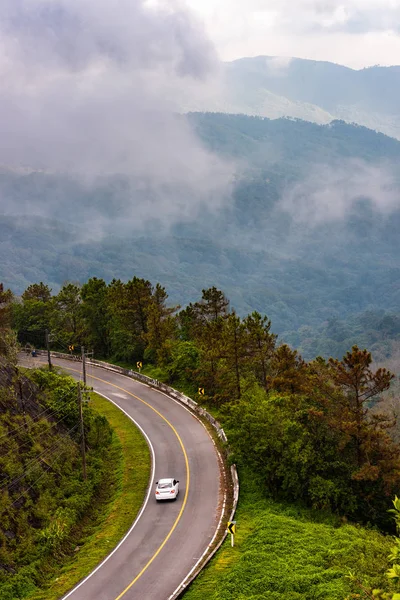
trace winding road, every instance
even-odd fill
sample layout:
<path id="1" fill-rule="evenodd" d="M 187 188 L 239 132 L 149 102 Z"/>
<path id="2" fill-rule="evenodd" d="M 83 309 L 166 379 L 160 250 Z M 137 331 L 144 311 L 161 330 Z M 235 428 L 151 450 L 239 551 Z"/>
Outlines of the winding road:
<path id="1" fill-rule="evenodd" d="M 220 464 L 214 443 L 203 425 L 191 412 L 178 402 L 147 386 L 122 375 L 100 368 L 91 366 L 88 370 L 88 385 L 118 406 L 141 428 L 149 443 L 153 460 L 149 489 L 141 512 L 125 538 L 95 570 L 72 590 L 63 596 L 63 600 L 166 600 L 171 597 L 205 551 L 214 535 L 220 519 L 222 500 Z M 154 496 L 155 482 L 162 477 L 174 477 L 180 480 L 180 494 L 175 502 L 157 503 Z M 53 363 L 62 367 L 78 380 L 81 376 L 80 364 L 54 358 Z M 31 366 L 43 359 L 27 359 Z"/>

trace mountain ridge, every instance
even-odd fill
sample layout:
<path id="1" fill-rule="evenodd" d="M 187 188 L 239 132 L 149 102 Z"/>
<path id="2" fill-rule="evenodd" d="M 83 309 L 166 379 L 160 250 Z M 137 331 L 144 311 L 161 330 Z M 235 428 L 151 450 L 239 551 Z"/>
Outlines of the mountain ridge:
<path id="1" fill-rule="evenodd" d="M 269 316 L 277 333 L 295 330 L 304 325 L 316 327 L 328 318 L 340 317 L 369 309 L 395 310 L 400 302 L 398 283 L 400 279 L 400 178 L 386 169 L 386 165 L 397 164 L 400 158 L 400 142 L 383 134 L 339 121 L 323 126 L 292 119 L 271 120 L 240 115 L 212 114 L 192 114 L 187 117 L 208 149 L 229 160 L 235 157 L 246 166 L 238 175 L 233 195 L 218 209 L 203 207 L 189 220 L 176 221 L 170 228 L 163 227 L 162 213 L 155 224 L 137 223 L 134 207 L 146 198 L 134 194 L 116 203 L 112 188 L 82 190 L 77 183 L 44 175 L 0 175 L 0 195 L 6 197 L 15 213 L 0 217 L 0 281 L 20 294 L 30 282 L 46 281 L 54 290 L 66 280 L 85 282 L 91 276 L 128 279 L 135 275 L 165 285 L 173 303 L 185 303 L 196 299 L 203 288 L 215 285 L 226 293 L 240 315 L 256 310 Z M 90 230 L 98 215 L 105 228 L 98 234 Z M 119 217 L 113 206 L 120 207 L 125 230 L 118 230 Z M 327 206 L 337 207 L 338 213 L 327 213 Z M 317 203 L 303 206 L 308 197 Z"/>
<path id="2" fill-rule="evenodd" d="M 256 57 L 245 57 L 221 64 L 223 85 L 204 95 L 196 94 L 188 97 L 181 105 L 183 112 L 195 111 L 237 113 L 275 118 L 286 116 L 295 117 L 318 123 L 327 123 L 332 120 L 342 119 L 349 123 L 354 122 L 396 138 L 400 140 L 400 117 L 398 109 L 400 102 L 400 66 L 396 65 L 388 67 L 372 66 L 357 70 L 327 61 L 315 61 L 306 59 L 266 56 L 261 55 Z"/>

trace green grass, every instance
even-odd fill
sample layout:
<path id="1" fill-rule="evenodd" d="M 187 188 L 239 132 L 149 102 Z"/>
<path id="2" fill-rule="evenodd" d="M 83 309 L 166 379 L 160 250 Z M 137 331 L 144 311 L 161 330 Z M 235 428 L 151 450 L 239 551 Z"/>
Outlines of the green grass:
<path id="1" fill-rule="evenodd" d="M 143 503 L 150 475 L 150 453 L 145 439 L 131 420 L 113 404 L 96 394 L 91 394 L 91 405 L 101 414 L 106 416 L 115 433 L 109 458 L 108 474 L 102 484 L 97 503 L 76 532 L 76 547 L 80 549 L 71 557 L 66 557 L 64 564 L 53 564 L 53 570 L 57 574 L 44 590 L 33 594 L 28 600 L 56 600 L 92 571 L 99 562 L 106 557 L 117 544 L 132 524 Z"/>
<path id="2" fill-rule="evenodd" d="M 388 587 L 384 573 L 388 565 L 387 556 L 393 543 L 391 539 L 377 532 L 354 525 L 340 523 L 338 519 L 293 505 L 279 503 L 263 497 L 254 480 L 248 472 L 241 470 L 239 474 L 240 484 L 240 498 L 236 515 L 237 529 L 234 548 L 230 547 L 230 535 L 217 554 L 184 595 L 184 600 L 281 600 L 343 600 L 352 592 L 356 591 L 347 576 L 350 570 L 354 571 L 361 580 L 371 587 Z"/>

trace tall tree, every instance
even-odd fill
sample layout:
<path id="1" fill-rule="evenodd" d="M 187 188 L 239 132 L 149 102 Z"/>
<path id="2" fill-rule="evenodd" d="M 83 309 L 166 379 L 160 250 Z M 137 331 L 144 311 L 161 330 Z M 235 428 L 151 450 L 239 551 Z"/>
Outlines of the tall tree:
<path id="1" fill-rule="evenodd" d="M 82 316 L 85 323 L 85 327 L 88 333 L 84 343 L 90 344 L 96 354 L 105 357 L 109 355 L 110 348 L 109 325 L 109 316 L 107 306 L 107 286 L 104 280 L 93 277 L 88 280 L 82 287 L 80 293 L 82 301 L 81 310 Z"/>
<path id="2" fill-rule="evenodd" d="M 107 300 L 108 312 L 110 319 L 111 352 L 116 358 L 130 362 L 136 360 L 142 359 L 146 345 L 146 336 L 148 328 L 148 314 L 152 300 L 152 284 L 147 280 L 135 277 L 126 283 L 114 279 L 108 287 Z"/>
<path id="3" fill-rule="evenodd" d="M 242 373 L 242 369 L 247 353 L 247 339 L 245 326 L 235 312 L 231 312 L 226 318 L 223 323 L 221 357 L 225 359 L 231 372 L 234 373 L 235 389 L 235 395 L 238 400 L 241 396 L 241 386 L 240 381 Z"/>
<path id="4" fill-rule="evenodd" d="M 147 333 L 147 315 L 152 299 L 152 286 L 150 281 L 135 277 L 132 280 L 128 281 L 125 287 L 126 288 L 127 316 L 130 326 L 140 337 Z"/>
<path id="5" fill-rule="evenodd" d="M 227 395 L 229 396 L 229 392 L 222 390 L 220 385 L 221 375 L 221 371 L 225 372 L 226 370 L 221 364 L 223 320 L 220 316 L 220 318 L 205 323 L 201 330 L 201 336 L 197 342 L 200 348 L 200 362 L 198 370 L 196 374 L 200 385 L 205 388 L 207 394 L 217 404 L 225 400 Z M 222 374 L 222 380 L 225 375 Z"/>
<path id="6" fill-rule="evenodd" d="M 282 343 L 275 351 L 271 359 L 270 366 L 270 373 L 267 377 L 267 384 L 269 388 L 278 392 L 291 394 L 304 393 L 307 389 L 307 366 L 296 350 L 292 350 L 288 345 Z"/>
<path id="7" fill-rule="evenodd" d="M 15 335 L 11 330 L 12 312 L 12 307 L 13 295 L 10 289 L 4 291 L 4 286 L 0 282 L 0 356 L 4 356 L 15 363 L 17 352 L 17 347 Z"/>
<path id="8" fill-rule="evenodd" d="M 4 290 L 3 283 L 0 283 L 0 329 L 6 329 L 10 328 L 11 324 L 12 317 L 11 308 L 11 304 L 13 299 L 13 295 L 10 289 Z"/>
<path id="9" fill-rule="evenodd" d="M 268 388 L 267 377 L 269 373 L 271 360 L 274 352 L 277 336 L 271 333 L 271 322 L 266 316 L 262 317 L 258 312 L 254 311 L 252 314 L 247 316 L 244 320 L 244 324 L 247 334 L 247 353 L 249 368 L 254 372 L 259 383 L 267 390 Z"/>
<path id="10" fill-rule="evenodd" d="M 379 400 L 378 395 L 389 388 L 394 375 L 388 370 L 381 368 L 374 372 L 371 370 L 372 358 L 371 353 L 365 349 L 361 350 L 355 345 L 349 353 L 348 351 L 341 361 L 331 358 L 329 364 L 333 382 L 343 393 L 344 402 L 341 408 L 341 413 L 349 434 L 355 439 L 357 452 L 357 462 L 360 469 L 364 462 L 363 447 L 365 432 L 364 424 L 369 420 L 369 405 L 376 404 Z M 383 422 L 388 419 L 384 418 Z"/>
<path id="11" fill-rule="evenodd" d="M 172 346 L 172 342 L 176 336 L 176 322 L 173 316 L 179 308 L 178 306 L 168 307 L 166 303 L 168 295 L 164 287 L 157 283 L 153 291 L 151 301 L 147 310 L 147 330 L 143 336 L 147 344 L 146 351 L 148 358 L 160 364 L 166 364 L 170 356 Z"/>
<path id="12" fill-rule="evenodd" d="M 66 347 L 70 344 L 81 345 L 84 338 L 85 331 L 82 316 L 82 303 L 80 291 L 80 286 L 70 282 L 64 284 L 57 295 L 53 298 L 54 310 L 51 321 L 51 332 L 57 339 L 56 341 Z"/>
<path id="13" fill-rule="evenodd" d="M 199 308 L 201 314 L 206 321 L 218 319 L 220 317 L 226 317 L 229 311 L 229 301 L 222 291 L 214 286 L 210 288 L 202 290 L 202 299 L 197 305 Z"/>
<path id="14" fill-rule="evenodd" d="M 38 347 L 44 347 L 45 341 L 45 330 L 49 328 L 54 306 L 52 301 L 50 288 L 41 282 L 38 284 L 32 284 L 25 290 L 21 297 L 22 302 L 14 301 L 13 310 L 12 326 L 18 333 L 18 338 L 21 343 L 29 343 Z"/>
<path id="15" fill-rule="evenodd" d="M 177 322 L 179 330 L 179 337 L 184 341 L 194 341 L 200 337 L 203 324 L 199 303 L 194 304 L 190 303 L 187 307 L 179 312 L 177 316 Z"/>
<path id="16" fill-rule="evenodd" d="M 126 285 L 119 279 L 113 279 L 110 283 L 107 290 L 107 310 L 109 317 L 110 341 L 110 353 L 115 359 L 126 361 L 132 361 L 136 353 L 135 337 L 128 324 L 126 314 L 128 304 L 126 296 Z"/>
<path id="17" fill-rule="evenodd" d="M 42 282 L 29 285 L 27 289 L 23 292 L 22 297 L 23 301 L 30 300 L 35 300 L 43 302 L 49 302 L 51 299 L 51 290 L 48 285 L 47 285 Z"/>

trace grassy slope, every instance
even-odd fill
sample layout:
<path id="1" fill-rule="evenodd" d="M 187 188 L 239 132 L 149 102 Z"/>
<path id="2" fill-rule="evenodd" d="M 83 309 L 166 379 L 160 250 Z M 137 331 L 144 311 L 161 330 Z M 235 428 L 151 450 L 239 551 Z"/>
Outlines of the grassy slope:
<path id="1" fill-rule="evenodd" d="M 294 600 L 343 600 L 353 590 L 346 576 L 351 568 L 367 584 L 378 587 L 385 582 L 384 572 L 387 567 L 387 556 L 392 545 L 390 538 L 364 528 L 347 524 L 340 525 L 334 518 L 291 505 L 284 505 L 264 498 L 249 474 L 241 470 L 239 476 L 241 485 L 239 505 L 236 515 L 237 529 L 234 549 L 230 545 L 230 536 L 210 564 L 200 575 L 184 595 L 185 600 Z"/>
<path id="2" fill-rule="evenodd" d="M 83 578 L 112 550 L 130 527 L 142 505 L 150 475 L 150 453 L 145 439 L 130 419 L 114 405 L 96 394 L 91 394 L 92 406 L 101 414 L 106 416 L 115 433 L 110 461 L 109 477 L 104 481 L 99 498 L 99 503 L 88 516 L 86 521 L 76 533 L 76 545 L 81 549 L 68 559 L 49 586 L 43 591 L 32 595 L 29 600 L 56 600 Z M 57 564 L 53 570 L 57 573 Z"/>

